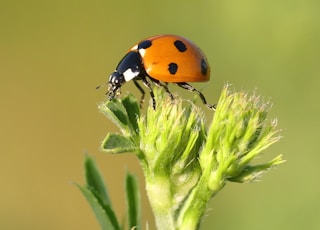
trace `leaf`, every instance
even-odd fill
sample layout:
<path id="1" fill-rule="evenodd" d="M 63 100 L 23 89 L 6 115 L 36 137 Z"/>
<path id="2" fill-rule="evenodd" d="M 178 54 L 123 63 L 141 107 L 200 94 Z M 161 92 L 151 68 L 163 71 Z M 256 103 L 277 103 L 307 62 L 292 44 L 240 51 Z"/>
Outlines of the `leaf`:
<path id="1" fill-rule="evenodd" d="M 129 122 L 127 112 L 121 102 L 115 99 L 116 100 L 108 101 L 100 105 L 99 106 L 100 111 L 107 117 L 115 124 L 120 128 L 122 133 L 129 135 L 131 131 L 131 127 L 129 126 Z"/>
<path id="2" fill-rule="evenodd" d="M 123 136 L 118 134 L 108 133 L 106 137 L 103 141 L 101 146 L 104 151 L 114 153 L 134 152 L 135 151 L 138 149 L 134 143 L 129 139 Z"/>
<path id="3" fill-rule="evenodd" d="M 115 215 L 111 207 L 101 204 L 93 192 L 88 188 L 87 187 L 76 184 L 76 185 L 80 190 L 83 194 L 87 200 L 95 214 L 96 217 L 100 225 L 102 230 L 120 230 L 120 227 L 117 220 Z"/>
<path id="4" fill-rule="evenodd" d="M 122 103 L 127 112 L 129 121 L 130 121 L 129 123 L 133 132 L 136 134 L 138 134 L 138 127 L 137 118 L 140 117 L 140 110 L 139 106 L 135 97 L 129 94 L 122 99 Z"/>
<path id="5" fill-rule="evenodd" d="M 136 177 L 134 175 L 127 172 L 126 177 L 126 197 L 127 207 L 128 225 L 128 229 L 141 229 L 141 221 L 140 223 L 141 217 L 140 198 L 140 194 L 138 185 Z"/>
<path id="6" fill-rule="evenodd" d="M 110 199 L 108 195 L 107 189 L 105 185 L 101 175 L 96 165 L 94 160 L 90 156 L 86 155 L 85 162 L 84 161 L 85 173 L 86 185 L 94 194 L 103 205 L 111 207 L 111 203 Z"/>

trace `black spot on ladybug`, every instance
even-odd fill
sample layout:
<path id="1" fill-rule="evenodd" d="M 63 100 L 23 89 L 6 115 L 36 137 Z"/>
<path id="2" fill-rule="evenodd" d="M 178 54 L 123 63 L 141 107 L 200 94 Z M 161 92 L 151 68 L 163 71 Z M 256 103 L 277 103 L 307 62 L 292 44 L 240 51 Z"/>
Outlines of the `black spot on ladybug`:
<path id="1" fill-rule="evenodd" d="M 178 69 L 178 65 L 175 63 L 171 63 L 168 65 L 168 69 L 170 73 L 170 74 L 174 75 L 177 71 Z"/>
<path id="2" fill-rule="evenodd" d="M 187 49 L 186 45 L 181 41 L 180 40 L 176 40 L 174 43 L 175 47 L 177 48 L 179 52 L 185 52 Z"/>
<path id="3" fill-rule="evenodd" d="M 201 61 L 201 73 L 204 75 L 206 75 L 208 70 L 208 66 L 206 61 L 203 59 Z"/>
<path id="4" fill-rule="evenodd" d="M 145 49 L 149 48 L 152 44 L 153 43 L 149 40 L 145 40 L 141 42 L 138 44 L 138 50 L 141 49 Z"/>

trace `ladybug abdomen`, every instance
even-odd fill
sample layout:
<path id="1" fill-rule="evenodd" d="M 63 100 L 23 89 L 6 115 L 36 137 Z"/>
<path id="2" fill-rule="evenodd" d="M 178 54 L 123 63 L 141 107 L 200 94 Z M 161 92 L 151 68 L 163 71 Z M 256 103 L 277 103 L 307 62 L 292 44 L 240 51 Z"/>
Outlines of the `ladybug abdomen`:
<path id="1" fill-rule="evenodd" d="M 162 37 L 164 36 L 159 36 L 153 37 L 143 41 L 133 48 L 132 50 L 137 49 L 142 57 L 144 67 L 147 74 L 153 78 L 165 82 L 202 82 L 210 80 L 210 68 L 207 59 L 202 51 L 194 44 L 190 41 L 182 37 L 173 35 Z"/>

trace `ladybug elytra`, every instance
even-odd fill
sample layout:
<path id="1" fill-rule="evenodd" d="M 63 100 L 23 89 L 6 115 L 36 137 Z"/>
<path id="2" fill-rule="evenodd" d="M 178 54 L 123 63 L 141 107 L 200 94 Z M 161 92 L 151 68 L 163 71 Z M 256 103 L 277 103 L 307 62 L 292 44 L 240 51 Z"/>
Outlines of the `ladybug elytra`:
<path id="1" fill-rule="evenodd" d="M 163 87 L 172 99 L 174 98 L 167 85 L 169 83 L 174 83 L 180 87 L 197 93 L 200 97 L 203 103 L 209 108 L 215 110 L 214 106 L 207 103 L 203 94 L 192 86 L 186 82 L 202 82 L 210 80 L 210 68 L 207 59 L 204 54 L 197 46 L 187 39 L 176 35 L 159 35 L 142 40 L 138 44 L 131 48 L 118 64 L 115 71 L 110 75 L 108 83 L 108 99 L 112 100 L 120 89 L 123 84 L 131 80 L 142 94 L 141 103 L 143 102 L 145 93 L 144 89 L 138 84 L 139 79 L 149 90 L 153 103 L 154 110 L 156 106 L 151 82 L 158 86 Z"/>

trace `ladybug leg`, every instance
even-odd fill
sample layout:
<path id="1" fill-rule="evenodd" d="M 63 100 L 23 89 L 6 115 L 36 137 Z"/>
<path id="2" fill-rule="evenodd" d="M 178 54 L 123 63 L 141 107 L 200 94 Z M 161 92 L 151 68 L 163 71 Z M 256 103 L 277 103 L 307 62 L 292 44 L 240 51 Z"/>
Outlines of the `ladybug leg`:
<path id="1" fill-rule="evenodd" d="M 141 93 L 142 95 L 140 101 L 140 108 L 142 108 L 142 105 L 144 101 L 145 95 L 145 91 L 144 90 L 139 84 L 136 80 L 133 80 L 133 81 L 135 85 Z"/>
<path id="2" fill-rule="evenodd" d="M 178 83 L 174 83 L 177 85 L 182 88 L 190 91 L 195 92 L 199 95 L 204 105 L 205 104 L 209 109 L 214 110 L 215 110 L 215 105 L 211 105 L 207 103 L 205 98 L 203 94 L 192 86 L 185 82 L 180 82 Z"/>
<path id="3" fill-rule="evenodd" d="M 165 90 L 169 95 L 172 101 L 174 100 L 174 98 L 173 94 L 169 91 L 168 84 L 166 83 L 164 84 L 157 80 L 152 78 L 150 78 L 155 85 L 159 87 L 163 87 Z"/>
<path id="4" fill-rule="evenodd" d="M 141 80 L 142 80 L 144 85 L 149 89 L 150 95 L 152 99 L 152 103 L 154 104 L 152 104 L 154 111 L 156 108 L 156 103 L 154 94 L 150 83 L 146 78 L 147 77 L 142 77 Z"/>
<path id="5" fill-rule="evenodd" d="M 174 100 L 174 98 L 173 94 L 169 91 L 168 84 L 166 81 L 164 85 L 163 83 L 162 85 L 165 89 L 167 93 L 168 93 L 171 98 L 171 100 Z"/>

